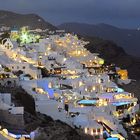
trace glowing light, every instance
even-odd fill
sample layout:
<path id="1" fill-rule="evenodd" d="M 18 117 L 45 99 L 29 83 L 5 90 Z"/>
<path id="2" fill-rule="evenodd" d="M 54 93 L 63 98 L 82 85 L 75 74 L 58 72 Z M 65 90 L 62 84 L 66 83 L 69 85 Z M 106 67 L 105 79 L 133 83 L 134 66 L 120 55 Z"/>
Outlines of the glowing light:
<path id="1" fill-rule="evenodd" d="M 64 62 L 68 59 L 66 58 L 62 59 L 64 60 Z"/>
<path id="2" fill-rule="evenodd" d="M 51 81 L 48 85 L 49 88 L 52 88 L 52 84 Z"/>
<path id="3" fill-rule="evenodd" d="M 37 35 L 36 38 L 39 39 L 40 39 L 40 35 Z"/>
<path id="4" fill-rule="evenodd" d="M 119 70 L 118 69 L 117 74 L 120 75 L 121 79 L 124 80 L 128 79 L 128 71 L 126 70 Z"/>
<path id="5" fill-rule="evenodd" d="M 21 38 L 24 40 L 27 40 L 28 38 L 27 34 L 22 34 Z"/>
<path id="6" fill-rule="evenodd" d="M 103 59 L 99 59 L 99 64 L 102 65 L 104 64 L 104 60 Z"/>
<path id="7" fill-rule="evenodd" d="M 80 80 L 79 83 L 79 87 L 83 85 L 83 84 Z"/>
<path id="8" fill-rule="evenodd" d="M 85 132 L 87 135 L 87 128 L 85 128 Z"/>
<path id="9" fill-rule="evenodd" d="M 92 89 L 94 92 L 96 89 L 94 85 Z"/>
<path id="10" fill-rule="evenodd" d="M 94 135 L 92 129 L 91 131 L 91 135 Z"/>
<path id="11" fill-rule="evenodd" d="M 6 134 L 8 135 L 8 130 L 6 129 L 1 130 Z"/>
<path id="12" fill-rule="evenodd" d="M 98 135 L 97 128 L 96 130 L 96 135 Z"/>
<path id="13" fill-rule="evenodd" d="M 100 134 L 103 135 L 103 130 L 101 130 Z"/>
<path id="14" fill-rule="evenodd" d="M 136 123 L 136 119 L 134 117 L 131 123 L 133 125 L 137 124 Z"/>

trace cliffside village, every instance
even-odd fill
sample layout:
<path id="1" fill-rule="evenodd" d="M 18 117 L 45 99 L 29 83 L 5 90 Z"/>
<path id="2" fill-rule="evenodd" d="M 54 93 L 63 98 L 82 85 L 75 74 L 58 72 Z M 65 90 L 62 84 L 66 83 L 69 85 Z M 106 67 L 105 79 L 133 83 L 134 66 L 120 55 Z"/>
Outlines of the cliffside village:
<path id="1" fill-rule="evenodd" d="M 87 134 L 91 135 L 96 140 L 124 140 L 128 138 L 127 133 L 123 126 L 122 121 L 125 118 L 130 118 L 130 122 L 127 123 L 128 127 L 137 123 L 137 113 L 139 109 L 138 99 L 134 97 L 134 93 L 129 93 L 125 91 L 117 85 L 128 84 L 132 81 L 129 79 L 127 70 L 117 67 L 113 64 L 106 64 L 104 59 L 100 58 L 100 54 L 94 53 L 90 53 L 84 46 L 90 43 L 74 34 L 58 30 L 56 31 L 52 31 L 39 29 L 31 30 L 27 27 L 17 28 L 7 28 L 2 27 L 0 35 L 4 34 L 5 32 L 9 32 L 9 37 L 3 38 L 1 39 L 0 50 L 0 87 L 10 88 L 11 87 L 20 87 L 24 90 L 34 99 L 35 105 L 35 111 L 50 116 L 55 120 L 59 120 L 66 123 L 74 128 L 77 128 Z M 20 128 L 24 127 L 24 107 L 15 105 L 12 101 L 11 97 L 11 93 L 0 93 L 0 121 Z M 31 132 L 30 134 L 21 133 L 17 134 L 5 127 L 1 126 L 0 133 L 6 139 L 14 140 L 17 139 L 34 139 L 35 132 Z"/>

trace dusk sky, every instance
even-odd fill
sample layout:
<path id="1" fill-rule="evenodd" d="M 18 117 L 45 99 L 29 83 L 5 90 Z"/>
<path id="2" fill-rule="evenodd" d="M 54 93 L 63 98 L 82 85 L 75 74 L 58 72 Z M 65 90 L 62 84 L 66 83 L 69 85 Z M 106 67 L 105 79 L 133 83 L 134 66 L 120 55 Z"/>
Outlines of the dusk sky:
<path id="1" fill-rule="evenodd" d="M 38 14 L 44 18 L 46 20 L 56 25 L 66 22 L 78 22 L 94 24 L 97 23 L 106 23 L 118 26 L 118 27 L 135 28 L 139 27 L 140 25 L 140 0 L 0 0 L 0 9 L 3 10 L 7 10 L 22 13 L 34 13 Z"/>

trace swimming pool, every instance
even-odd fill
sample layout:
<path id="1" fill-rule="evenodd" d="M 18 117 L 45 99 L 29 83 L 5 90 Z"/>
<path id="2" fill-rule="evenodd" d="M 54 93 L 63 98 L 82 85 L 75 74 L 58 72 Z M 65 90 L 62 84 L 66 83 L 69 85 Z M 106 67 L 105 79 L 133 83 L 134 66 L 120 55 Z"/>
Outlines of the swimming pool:
<path id="1" fill-rule="evenodd" d="M 115 102 L 111 104 L 115 106 L 120 106 L 130 104 L 132 102 Z"/>
<path id="2" fill-rule="evenodd" d="M 119 138 L 115 138 L 111 137 L 112 138 L 108 138 L 105 140 L 119 140 Z"/>
<path id="3" fill-rule="evenodd" d="M 97 102 L 97 100 L 81 100 L 76 103 L 86 105 L 92 104 L 96 104 Z"/>

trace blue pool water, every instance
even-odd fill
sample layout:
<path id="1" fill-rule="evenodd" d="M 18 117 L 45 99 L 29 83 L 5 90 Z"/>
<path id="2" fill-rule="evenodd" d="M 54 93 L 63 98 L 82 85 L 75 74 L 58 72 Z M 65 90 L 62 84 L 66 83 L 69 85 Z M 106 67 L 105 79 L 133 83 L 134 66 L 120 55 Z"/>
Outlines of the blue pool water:
<path id="1" fill-rule="evenodd" d="M 117 88 L 117 90 L 116 88 L 117 92 L 123 92 L 125 91 L 121 88 Z"/>
<path id="2" fill-rule="evenodd" d="M 97 102 L 97 100 L 82 100 L 77 103 L 79 104 L 96 104 Z"/>
<path id="3" fill-rule="evenodd" d="M 105 140 L 120 140 L 117 138 L 108 138 Z"/>
<path id="4" fill-rule="evenodd" d="M 130 102 L 116 102 L 112 103 L 114 106 L 120 106 L 130 104 Z"/>

